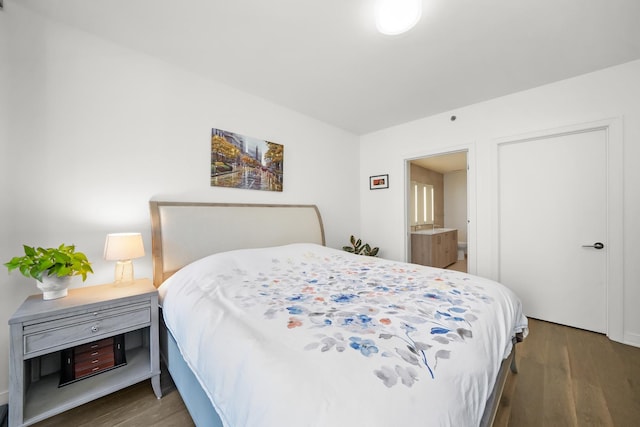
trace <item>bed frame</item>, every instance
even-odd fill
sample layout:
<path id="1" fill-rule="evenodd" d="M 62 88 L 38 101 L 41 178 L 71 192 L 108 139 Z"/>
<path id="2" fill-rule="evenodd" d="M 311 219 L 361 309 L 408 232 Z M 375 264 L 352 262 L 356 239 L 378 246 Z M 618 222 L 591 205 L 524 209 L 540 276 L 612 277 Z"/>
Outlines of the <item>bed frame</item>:
<path id="1" fill-rule="evenodd" d="M 314 243 L 325 245 L 324 229 L 319 209 L 314 205 L 244 204 L 150 201 L 152 234 L 153 283 L 157 287 L 183 266 L 210 254 L 238 249 L 267 247 L 295 243 Z M 217 427 L 223 425 L 211 401 L 182 357 L 174 338 L 161 321 L 160 335 L 161 355 L 194 421 L 197 426 Z M 515 344 L 510 356 L 502 362 L 494 388 L 488 400 L 480 426 L 487 427 L 493 424 L 509 369 L 516 374 Z M 514 344 L 521 341 L 522 337 L 513 337 Z"/>

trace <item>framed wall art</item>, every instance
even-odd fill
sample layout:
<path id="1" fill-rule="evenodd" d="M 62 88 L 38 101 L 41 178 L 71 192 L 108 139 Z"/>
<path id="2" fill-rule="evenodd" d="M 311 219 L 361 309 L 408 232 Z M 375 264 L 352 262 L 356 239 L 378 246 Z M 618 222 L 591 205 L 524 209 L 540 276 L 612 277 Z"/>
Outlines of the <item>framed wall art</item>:
<path id="1" fill-rule="evenodd" d="M 213 128 L 211 134 L 211 186 L 227 187 L 268 191 L 283 192 L 283 168 L 284 146 L 273 142 L 262 140 L 219 129 Z"/>
<path id="2" fill-rule="evenodd" d="M 371 190 L 378 189 L 384 189 L 389 188 L 389 179 L 388 174 L 384 174 L 386 175 L 382 175 L 370 176 L 369 180 L 370 188 Z"/>

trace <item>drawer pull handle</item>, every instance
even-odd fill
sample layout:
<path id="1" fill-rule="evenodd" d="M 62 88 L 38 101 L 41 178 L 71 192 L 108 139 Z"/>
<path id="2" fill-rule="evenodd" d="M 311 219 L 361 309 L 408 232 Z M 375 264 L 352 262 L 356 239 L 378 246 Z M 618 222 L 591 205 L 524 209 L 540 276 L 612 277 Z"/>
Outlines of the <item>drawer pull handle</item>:
<path id="1" fill-rule="evenodd" d="M 93 315 L 96 316 L 100 313 L 97 312 L 94 312 Z"/>
<path id="2" fill-rule="evenodd" d="M 98 331 L 98 327 L 99 326 L 95 325 L 91 327 L 91 331 L 95 333 L 96 332 Z"/>
<path id="3" fill-rule="evenodd" d="M 92 372 L 94 372 L 100 369 L 99 367 L 94 367 L 92 370 Z"/>
<path id="4" fill-rule="evenodd" d="M 92 364 L 98 363 L 99 361 L 97 358 L 96 360 L 92 360 L 91 363 Z"/>
<path id="5" fill-rule="evenodd" d="M 91 353 L 91 356 L 95 356 L 99 354 L 99 352 L 95 352 Z"/>

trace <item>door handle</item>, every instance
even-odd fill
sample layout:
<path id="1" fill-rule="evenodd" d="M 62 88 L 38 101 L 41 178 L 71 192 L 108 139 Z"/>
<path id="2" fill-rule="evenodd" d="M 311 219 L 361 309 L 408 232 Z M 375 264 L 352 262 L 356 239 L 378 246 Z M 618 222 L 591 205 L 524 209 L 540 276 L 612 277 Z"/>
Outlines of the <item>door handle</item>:
<path id="1" fill-rule="evenodd" d="M 599 250 L 604 248 L 604 244 L 600 242 L 597 242 L 592 245 L 582 245 L 582 247 L 587 248 L 594 248 Z"/>

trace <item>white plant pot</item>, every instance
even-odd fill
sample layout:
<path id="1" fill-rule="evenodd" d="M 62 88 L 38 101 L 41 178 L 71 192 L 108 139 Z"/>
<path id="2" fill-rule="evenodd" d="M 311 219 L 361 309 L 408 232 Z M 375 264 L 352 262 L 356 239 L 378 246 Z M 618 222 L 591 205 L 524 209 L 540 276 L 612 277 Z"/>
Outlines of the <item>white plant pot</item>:
<path id="1" fill-rule="evenodd" d="M 43 275 L 42 282 L 37 281 L 37 286 L 43 293 L 43 299 L 48 300 L 60 298 L 67 296 L 68 288 L 71 283 L 72 276 L 67 276 L 61 277 L 55 276 Z"/>

